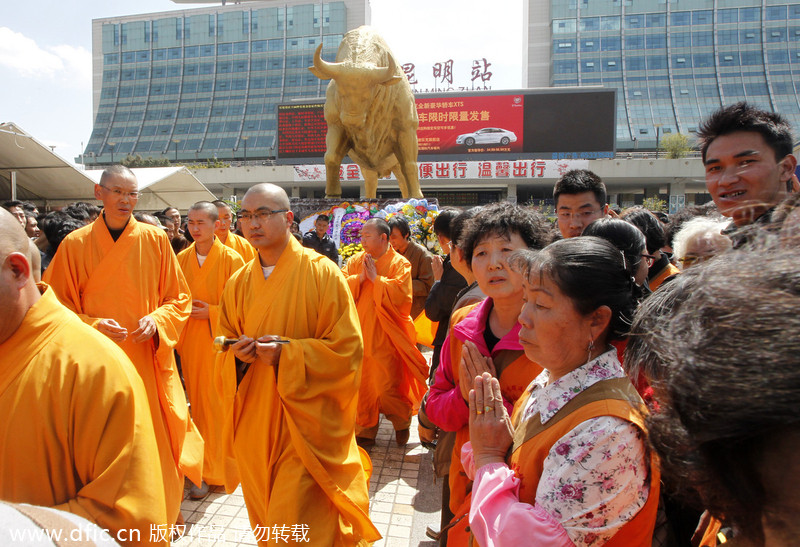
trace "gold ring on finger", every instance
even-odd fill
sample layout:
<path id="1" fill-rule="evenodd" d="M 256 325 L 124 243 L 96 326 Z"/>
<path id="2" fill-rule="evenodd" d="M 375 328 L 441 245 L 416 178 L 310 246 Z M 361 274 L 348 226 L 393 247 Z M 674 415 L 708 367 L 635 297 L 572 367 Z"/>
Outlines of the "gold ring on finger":
<path id="1" fill-rule="evenodd" d="M 494 410 L 494 407 L 488 405 L 484 407 L 484 412 L 487 413 L 488 413 Z"/>
<path id="2" fill-rule="evenodd" d="M 476 410 L 476 414 L 478 415 L 482 415 L 483 413 L 484 412 L 480 410 Z"/>

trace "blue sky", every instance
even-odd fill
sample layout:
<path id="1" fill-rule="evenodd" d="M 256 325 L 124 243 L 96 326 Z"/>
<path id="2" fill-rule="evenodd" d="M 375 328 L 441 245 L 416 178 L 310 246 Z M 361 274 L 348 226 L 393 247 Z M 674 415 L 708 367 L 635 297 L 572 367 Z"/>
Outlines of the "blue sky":
<path id="1" fill-rule="evenodd" d="M 96 18 L 184 9 L 201 6 L 189 4 L 176 4 L 169 0 L 79 0 L 75 2 L 60 0 L 4 1 L 0 26 L 0 122 L 14 122 L 46 145 L 55 146 L 55 152 L 70 161 L 79 155 L 91 132 L 92 125 L 91 74 L 91 20 Z M 401 64 L 414 62 L 419 89 L 434 88 L 433 65 L 453 59 L 453 86 L 469 86 L 473 60 L 486 58 L 493 74 L 490 82 L 493 89 L 515 89 L 521 87 L 522 27 L 522 0 L 494 0 L 490 4 L 481 0 L 372 0 L 372 21 L 387 41 Z"/>

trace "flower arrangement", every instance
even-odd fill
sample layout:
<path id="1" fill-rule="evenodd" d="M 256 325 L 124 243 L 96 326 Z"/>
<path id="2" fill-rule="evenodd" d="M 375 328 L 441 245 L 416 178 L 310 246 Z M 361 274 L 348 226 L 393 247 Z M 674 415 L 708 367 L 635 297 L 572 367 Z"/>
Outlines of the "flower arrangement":
<path id="1" fill-rule="evenodd" d="M 404 215 L 410 226 L 412 239 L 419 243 L 432 252 L 438 254 L 444 254 L 439 244 L 433 229 L 433 223 L 436 217 L 439 213 L 437 205 L 428 205 L 427 200 L 422 200 L 412 199 L 405 203 L 390 204 L 381 212 L 385 212 L 383 218 L 388 219 L 396 215 Z M 380 213 L 375 216 L 381 216 Z"/>
<path id="2" fill-rule="evenodd" d="M 338 250 L 340 255 L 342 259 L 342 267 L 346 263 L 348 259 L 363 250 L 362 244 L 358 243 L 350 243 L 352 244 L 342 245 Z"/>
<path id="3" fill-rule="evenodd" d="M 369 212 L 362 207 L 356 208 L 346 208 L 346 214 L 342 217 L 340 239 L 341 245 L 347 245 L 360 242 L 360 233 L 364 224 L 370 217 Z"/>
<path id="4" fill-rule="evenodd" d="M 360 233 L 365 222 L 374 217 L 388 219 L 397 214 L 401 214 L 408 220 L 412 233 L 412 238 L 433 253 L 443 254 L 433 230 L 433 222 L 439 212 L 437 205 L 428 203 L 425 199 L 411 199 L 406 202 L 390 203 L 380 210 L 375 202 L 342 202 L 324 210 L 318 210 L 304 217 L 300 222 L 301 231 L 305 232 L 312 229 L 314 220 L 320 214 L 326 214 L 331 218 L 328 233 L 334 240 L 339 242 L 339 252 L 344 262 L 349 257 L 362 250 L 360 243 Z"/>

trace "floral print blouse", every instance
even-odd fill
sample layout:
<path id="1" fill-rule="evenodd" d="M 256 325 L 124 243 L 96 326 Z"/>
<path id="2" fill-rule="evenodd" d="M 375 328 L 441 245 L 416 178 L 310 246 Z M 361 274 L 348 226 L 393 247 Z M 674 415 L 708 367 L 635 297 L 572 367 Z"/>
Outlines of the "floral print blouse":
<path id="1" fill-rule="evenodd" d="M 524 527 L 530 537 L 537 535 L 536 526 L 540 531 L 567 537 L 575 545 L 599 546 L 605 543 L 644 506 L 649 494 L 649 467 L 644 438 L 638 427 L 617 417 L 604 416 L 586 420 L 556 442 L 545 460 L 543 472 L 537 489 L 535 507 L 521 503 L 516 495 L 518 480 L 505 464 L 488 464 L 476 472 L 473 490 L 473 506 L 469 520 L 475 529 L 472 516 L 484 510 L 480 504 L 506 504 L 506 507 L 494 507 L 489 511 L 507 515 L 516 514 L 523 520 L 513 527 Z M 534 419 L 539 412 L 543 425 L 578 394 L 601 380 L 626 377 L 616 356 L 616 350 L 612 349 L 548 385 L 549 373 L 545 369 L 527 388 L 532 393 L 523 412 L 522 420 Z M 505 545 L 506 541 L 497 541 L 503 530 L 486 530 L 488 537 L 495 536 L 492 545 Z M 508 520 L 502 528 L 510 528 Z M 485 498 L 480 492 L 488 492 Z"/>

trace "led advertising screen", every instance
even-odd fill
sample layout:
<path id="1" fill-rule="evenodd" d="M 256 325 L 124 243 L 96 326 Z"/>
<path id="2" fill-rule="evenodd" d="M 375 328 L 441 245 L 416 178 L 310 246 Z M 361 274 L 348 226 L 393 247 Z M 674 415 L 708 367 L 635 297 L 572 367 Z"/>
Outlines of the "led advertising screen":
<path id="1" fill-rule="evenodd" d="M 586 159 L 613 157 L 615 149 L 615 122 L 616 90 L 599 88 L 558 88 L 541 90 L 423 94 L 415 95 L 419 126 L 417 134 L 420 161 L 446 157 L 468 160 L 522 158 L 559 159 Z M 327 128 L 323 113 L 323 101 L 278 105 L 278 159 L 288 163 L 301 163 L 296 161 L 315 157 L 321 161 L 325 151 L 325 135 Z"/>
<path id="2" fill-rule="evenodd" d="M 326 151 L 325 139 L 327 128 L 323 112 L 324 104 L 291 103 L 278 105 L 278 158 L 322 158 Z"/>

